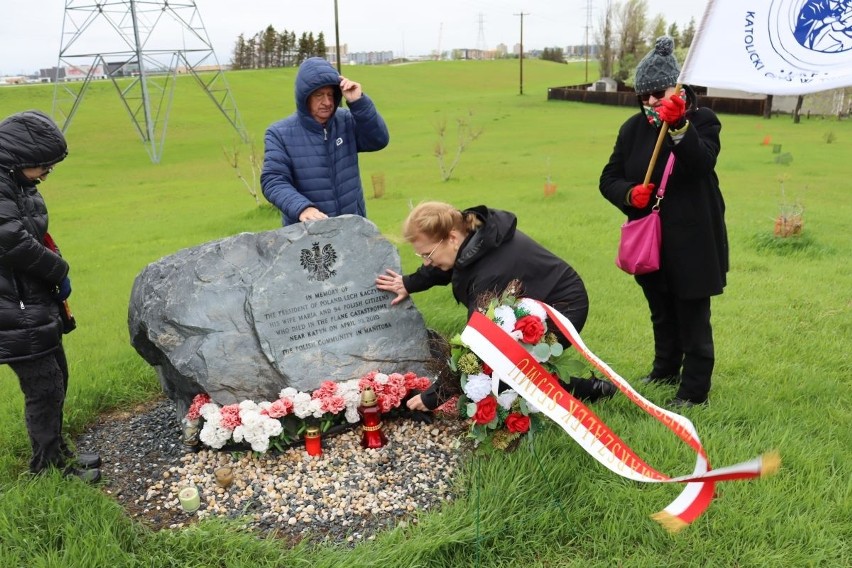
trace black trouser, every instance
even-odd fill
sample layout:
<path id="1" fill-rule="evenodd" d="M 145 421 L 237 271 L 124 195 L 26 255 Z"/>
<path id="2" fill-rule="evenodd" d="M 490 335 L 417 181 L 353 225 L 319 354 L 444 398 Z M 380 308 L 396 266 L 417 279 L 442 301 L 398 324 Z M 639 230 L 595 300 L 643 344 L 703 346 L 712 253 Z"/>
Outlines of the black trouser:
<path id="1" fill-rule="evenodd" d="M 66 446 L 62 436 L 63 409 L 68 383 L 68 366 L 62 345 L 58 349 L 45 356 L 34 360 L 8 363 L 18 377 L 20 386 L 25 398 L 25 420 L 32 447 L 32 458 L 30 462 L 30 472 L 37 473 L 50 466 L 63 467 L 70 452 Z"/>
<path id="2" fill-rule="evenodd" d="M 649 305 L 654 336 L 655 354 L 651 377 L 682 376 L 676 397 L 699 403 L 707 399 L 711 384 L 711 377 L 714 365 L 714 349 L 710 316 L 710 298 L 690 299 L 680 299 L 669 293 L 644 286 L 642 288 Z"/>

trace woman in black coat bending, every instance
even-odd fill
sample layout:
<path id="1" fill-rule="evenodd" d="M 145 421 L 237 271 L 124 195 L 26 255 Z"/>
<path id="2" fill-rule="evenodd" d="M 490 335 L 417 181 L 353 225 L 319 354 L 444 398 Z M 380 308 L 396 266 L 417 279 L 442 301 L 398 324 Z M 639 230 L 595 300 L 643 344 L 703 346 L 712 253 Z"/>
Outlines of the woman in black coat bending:
<path id="1" fill-rule="evenodd" d="M 654 193 L 662 178 L 664 168 L 670 154 L 674 154 L 674 167 L 659 208 L 662 227 L 661 270 L 635 277 L 649 304 L 654 337 L 654 360 L 649 374 L 641 380 L 646 383 L 679 384 L 676 396 L 667 403 L 673 408 L 688 407 L 707 402 L 714 362 L 714 349 L 710 315 L 710 298 L 723 292 L 729 267 L 727 234 L 724 218 L 725 206 L 715 169 L 720 147 L 720 122 L 709 108 L 697 108 L 693 91 L 689 88 L 675 94 L 679 69 L 673 54 L 673 40 L 665 36 L 658 39 L 655 48 L 638 64 L 635 83 L 641 110 L 622 125 L 611 156 L 600 177 L 600 193 L 632 220 L 648 215 L 655 202 Z M 649 184 L 642 185 L 662 123 L 669 127 Z"/>
<path id="2" fill-rule="evenodd" d="M 68 381 L 68 366 L 62 345 L 63 323 L 59 313 L 70 292 L 69 265 L 60 255 L 48 233 L 48 216 L 44 199 L 35 186 L 46 179 L 55 166 L 68 155 L 64 135 L 48 116 L 38 111 L 27 111 L 8 117 L 0 123 L 0 364 L 8 364 L 16 374 L 25 398 L 25 418 L 32 449 L 30 472 L 39 473 L 51 467 L 62 468 L 66 474 L 74 474 L 87 481 L 95 481 L 100 475 L 98 468 L 100 458 L 95 454 L 73 456 L 62 436 L 63 410 Z"/>
<path id="3" fill-rule="evenodd" d="M 423 261 L 423 265 L 411 275 L 403 276 L 391 270 L 377 277 L 377 288 L 397 294 L 391 304 L 396 304 L 415 292 L 424 291 L 434 286 L 451 284 L 455 300 L 467 307 L 469 316 L 476 310 L 483 294 L 499 294 L 515 279 L 522 283 L 524 296 L 548 303 L 567 317 L 579 332 L 587 319 L 589 302 L 585 287 L 580 277 L 572 267 L 516 228 L 517 218 L 513 213 L 479 206 L 461 211 L 447 203 L 427 202 L 414 207 L 404 224 L 403 235 Z M 595 379 L 572 379 L 566 386 L 578 398 L 591 401 L 612 396 L 616 389 L 611 383 Z M 410 399 L 407 406 L 414 410 L 433 410 L 441 404 L 435 391 L 431 389 Z"/>

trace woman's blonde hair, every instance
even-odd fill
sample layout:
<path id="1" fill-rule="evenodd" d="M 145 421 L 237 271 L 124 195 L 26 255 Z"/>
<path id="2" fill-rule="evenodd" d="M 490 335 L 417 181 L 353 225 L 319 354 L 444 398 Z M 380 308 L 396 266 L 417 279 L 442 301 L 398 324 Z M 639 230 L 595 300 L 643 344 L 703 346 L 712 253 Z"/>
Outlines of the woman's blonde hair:
<path id="1" fill-rule="evenodd" d="M 420 234 L 433 241 L 437 241 L 448 237 L 451 230 L 455 229 L 465 236 L 481 225 L 481 221 L 472 213 L 464 214 L 448 203 L 431 201 L 419 204 L 409 214 L 403 225 L 403 235 L 407 242 L 413 242 Z"/>

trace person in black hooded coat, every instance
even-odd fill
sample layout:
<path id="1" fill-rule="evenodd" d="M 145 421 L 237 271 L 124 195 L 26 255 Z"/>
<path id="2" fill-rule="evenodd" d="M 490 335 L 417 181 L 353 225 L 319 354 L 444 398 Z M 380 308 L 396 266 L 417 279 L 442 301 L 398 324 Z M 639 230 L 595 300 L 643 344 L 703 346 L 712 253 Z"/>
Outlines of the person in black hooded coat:
<path id="1" fill-rule="evenodd" d="M 64 327 L 60 312 L 63 303 L 71 292 L 68 263 L 46 243 L 53 244 L 48 235 L 48 215 L 45 201 L 36 186 L 47 178 L 54 166 L 67 156 L 67 145 L 63 135 L 52 119 L 39 111 L 26 111 L 11 116 L 0 122 L 0 364 L 8 364 L 16 374 L 25 397 L 25 418 L 32 449 L 30 472 L 38 473 L 50 467 L 65 468 L 65 473 L 74 473 L 89 481 L 99 478 L 97 455 L 88 454 L 78 461 L 66 445 L 62 435 L 63 410 L 68 381 L 68 369 L 62 341 Z M 82 461 L 91 468 L 85 471 L 75 468 Z"/>
<path id="2" fill-rule="evenodd" d="M 583 328 L 588 314 L 589 300 L 583 281 L 571 266 L 516 228 L 517 218 L 513 213 L 479 206 L 461 211 L 447 203 L 425 202 L 413 208 L 405 223 L 404 236 L 424 263 L 415 273 L 403 276 L 390 269 L 376 279 L 378 289 L 395 293 L 393 306 L 408 297 L 411 293 L 424 291 L 434 286 L 451 284 L 455 300 L 468 308 L 468 317 L 476 310 L 483 295 L 501 293 L 514 279 L 521 282 L 524 296 L 547 303 L 566 316 L 578 332 Z M 565 385 L 576 397 L 591 401 L 612 396 L 616 389 L 611 383 L 595 379 L 572 379 Z M 407 404 L 413 410 L 433 410 L 442 403 L 433 388 L 412 398 Z"/>
<path id="3" fill-rule="evenodd" d="M 669 383 L 679 385 L 677 395 L 668 403 L 673 409 L 707 402 L 715 358 L 710 316 L 710 297 L 723 293 L 729 264 L 727 231 L 724 219 L 725 206 L 715 168 L 720 149 L 720 121 L 711 109 L 697 106 L 693 90 L 687 86 L 682 93 L 675 93 L 679 69 L 673 54 L 673 40 L 664 36 L 657 40 L 655 47 L 637 66 L 635 85 L 641 110 L 621 126 L 611 155 L 600 177 L 600 193 L 631 220 L 647 216 L 655 205 L 654 190 L 660 183 L 668 157 L 674 154 L 674 166 L 659 208 L 662 231 L 660 270 L 635 277 L 649 304 L 654 338 L 654 358 L 651 371 L 642 381 L 646 383 Z M 663 122 L 669 126 L 648 186 L 642 184 Z"/>

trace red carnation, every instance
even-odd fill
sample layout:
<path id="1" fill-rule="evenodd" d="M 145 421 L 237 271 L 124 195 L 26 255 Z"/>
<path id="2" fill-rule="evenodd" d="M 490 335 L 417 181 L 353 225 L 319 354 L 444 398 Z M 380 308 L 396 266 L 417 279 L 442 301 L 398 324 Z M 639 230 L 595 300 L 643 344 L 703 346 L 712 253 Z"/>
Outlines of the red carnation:
<path id="1" fill-rule="evenodd" d="M 522 414 L 513 412 L 508 415 L 505 422 L 508 430 L 514 433 L 526 433 L 530 427 L 530 421 L 529 417 Z"/>
<path id="2" fill-rule="evenodd" d="M 498 405 L 497 399 L 493 395 L 489 395 L 478 402 L 475 414 L 474 414 L 473 419 L 476 424 L 483 425 L 490 423 L 495 418 Z"/>
<path id="3" fill-rule="evenodd" d="M 492 368 L 485 363 L 483 361 L 482 366 L 482 373 L 486 375 L 491 376 L 493 372 Z"/>
<path id="4" fill-rule="evenodd" d="M 517 320 L 513 330 L 520 330 L 523 335 L 523 341 L 528 344 L 536 345 L 543 336 L 545 332 L 545 328 L 543 323 L 537 316 L 527 315 Z"/>

